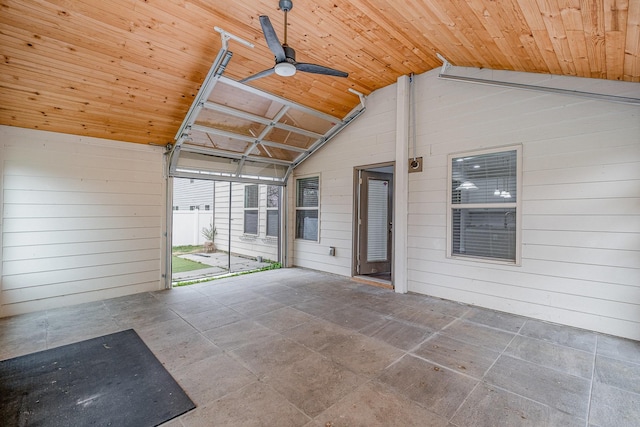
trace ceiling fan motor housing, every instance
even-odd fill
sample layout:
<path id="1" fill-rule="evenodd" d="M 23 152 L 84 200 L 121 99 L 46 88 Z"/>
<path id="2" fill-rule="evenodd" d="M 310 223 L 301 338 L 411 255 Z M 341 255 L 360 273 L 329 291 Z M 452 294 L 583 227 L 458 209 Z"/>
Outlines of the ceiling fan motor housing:
<path id="1" fill-rule="evenodd" d="M 285 44 L 286 45 L 282 45 L 285 55 L 287 62 L 295 62 L 295 50 L 287 45 Z"/>
<path id="2" fill-rule="evenodd" d="M 283 11 L 287 12 L 291 10 L 293 6 L 292 1 L 290 0 L 279 0 L 279 8 Z"/>

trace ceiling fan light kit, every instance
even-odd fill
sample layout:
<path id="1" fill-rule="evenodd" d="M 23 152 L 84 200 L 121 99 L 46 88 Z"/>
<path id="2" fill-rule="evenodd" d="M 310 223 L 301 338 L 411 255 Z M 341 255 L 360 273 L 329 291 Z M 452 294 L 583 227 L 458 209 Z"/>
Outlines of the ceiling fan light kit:
<path id="1" fill-rule="evenodd" d="M 274 66 L 274 70 L 277 75 L 285 77 L 293 76 L 296 72 L 296 67 L 292 64 L 288 62 L 282 62 L 280 63 L 279 63 Z"/>
<path id="2" fill-rule="evenodd" d="M 297 71 L 339 77 L 348 77 L 348 73 L 321 65 L 306 63 L 296 63 L 295 50 L 287 44 L 287 14 L 292 9 L 293 5 L 291 0 L 279 0 L 279 9 L 284 12 L 284 43 L 281 44 L 268 16 L 262 14 L 259 18 L 263 33 L 269 49 L 273 52 L 275 61 L 274 67 L 260 72 L 240 80 L 242 84 L 260 78 L 274 74 L 284 77 L 289 77 L 295 75 Z"/>

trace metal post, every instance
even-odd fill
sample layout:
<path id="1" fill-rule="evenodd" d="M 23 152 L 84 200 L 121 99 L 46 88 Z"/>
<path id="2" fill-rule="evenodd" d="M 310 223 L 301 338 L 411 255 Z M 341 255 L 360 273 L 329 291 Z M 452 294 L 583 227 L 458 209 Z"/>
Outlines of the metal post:
<path id="1" fill-rule="evenodd" d="M 228 272 L 231 273 L 231 233 L 232 231 L 231 226 L 232 204 L 232 188 L 233 182 L 229 182 L 229 207 L 228 211 L 229 215 L 228 224 Z"/>
<path id="2" fill-rule="evenodd" d="M 173 178 L 167 176 L 166 181 L 165 216 L 166 214 L 165 223 L 165 239 L 164 243 L 165 249 L 165 267 L 163 277 L 164 275 L 164 288 L 169 290 L 172 286 L 172 237 L 173 215 Z"/>

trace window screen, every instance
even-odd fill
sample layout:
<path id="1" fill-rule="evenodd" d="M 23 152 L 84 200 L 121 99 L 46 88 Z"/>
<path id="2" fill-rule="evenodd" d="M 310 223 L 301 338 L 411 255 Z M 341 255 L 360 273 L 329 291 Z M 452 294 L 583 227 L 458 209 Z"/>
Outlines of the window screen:
<path id="1" fill-rule="evenodd" d="M 245 199 L 244 208 L 258 208 L 258 185 L 245 185 Z"/>
<path id="2" fill-rule="evenodd" d="M 278 237 L 279 233 L 279 219 L 278 210 L 267 210 L 267 224 L 266 235 L 269 237 Z"/>
<path id="3" fill-rule="evenodd" d="M 279 208 L 280 187 L 278 186 L 269 185 L 268 187 L 267 185 L 267 208 Z"/>
<path id="4" fill-rule="evenodd" d="M 267 211 L 266 236 L 271 237 L 279 237 L 279 209 L 280 187 L 276 186 L 269 185 L 267 188 Z"/>
<path id="5" fill-rule="evenodd" d="M 258 208 L 258 185 L 246 185 L 244 189 L 244 233 L 256 235 L 258 234 L 258 219 L 259 215 Z"/>
<path id="6" fill-rule="evenodd" d="M 449 256 L 470 257 L 516 262 L 518 250 L 516 246 L 519 224 L 517 224 L 518 196 L 518 149 L 508 151 L 450 156 L 451 186 L 449 205 L 449 222 L 450 226 L 449 245 Z"/>

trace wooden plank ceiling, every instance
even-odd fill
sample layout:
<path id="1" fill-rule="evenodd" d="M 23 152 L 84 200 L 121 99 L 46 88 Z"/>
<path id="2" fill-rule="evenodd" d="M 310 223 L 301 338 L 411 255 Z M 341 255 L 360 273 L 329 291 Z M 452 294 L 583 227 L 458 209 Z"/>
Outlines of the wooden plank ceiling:
<path id="1" fill-rule="evenodd" d="M 273 57 L 262 37 L 258 15 L 268 14 L 282 43 L 283 39 L 283 17 L 276 0 L 0 0 L 0 48 L 2 55 L 2 72 L 0 76 L 0 124 L 142 143 L 167 144 L 172 140 L 221 45 L 220 34 L 214 31 L 214 25 L 255 44 L 254 50 L 231 40 L 230 48 L 234 55 L 224 75 L 237 80 L 273 66 Z M 288 78 L 272 75 L 249 84 L 341 118 L 359 102 L 348 87 L 366 94 L 395 82 L 400 75 L 425 72 L 441 65 L 436 56 L 437 51 L 455 65 L 640 82 L 640 0 L 296 0 L 288 18 L 288 42 L 296 51 L 298 61 L 321 64 L 349 72 L 348 79 L 300 73 Z"/>

